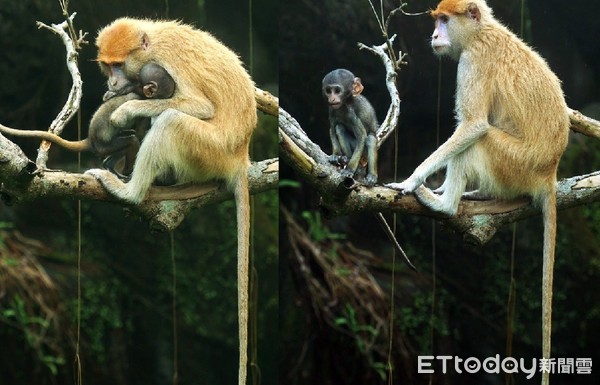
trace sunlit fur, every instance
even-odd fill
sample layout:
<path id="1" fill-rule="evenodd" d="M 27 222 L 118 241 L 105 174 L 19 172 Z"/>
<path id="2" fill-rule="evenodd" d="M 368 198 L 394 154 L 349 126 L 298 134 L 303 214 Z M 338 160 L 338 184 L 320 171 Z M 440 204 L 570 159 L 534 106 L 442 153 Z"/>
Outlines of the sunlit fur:
<path id="1" fill-rule="evenodd" d="M 248 154 L 250 138 L 257 121 L 254 85 L 237 55 L 208 33 L 174 21 L 156 21 L 121 18 L 99 31 L 96 43 L 98 47 L 98 60 L 105 75 L 110 65 L 120 64 L 125 75 L 137 75 L 145 63 L 154 62 L 163 67 L 175 79 L 176 87 L 173 98 L 157 100 L 136 100 L 125 103 L 112 114 L 111 121 L 118 126 L 124 126 L 132 119 L 139 117 L 152 117 L 152 125 L 139 150 L 130 182 L 124 184 L 113 175 L 102 170 L 87 171 L 98 178 L 109 192 L 122 199 L 136 204 L 143 200 L 152 182 L 161 175 L 173 172 L 178 182 L 200 182 L 212 179 L 223 179 L 234 192 L 237 204 L 238 236 L 238 295 L 240 331 L 240 357 L 239 384 L 245 384 L 247 356 L 247 307 L 248 273 L 247 269 L 249 208 L 247 181 L 247 171 L 250 163 Z"/>
<path id="2" fill-rule="evenodd" d="M 510 198 L 521 195 L 529 195 L 544 214 L 543 350 L 543 357 L 550 357 L 552 275 L 556 225 L 556 176 L 559 160 L 567 144 L 569 120 L 560 82 L 541 57 L 493 17 L 491 10 L 483 0 L 443 0 L 432 14 L 438 21 L 442 15 L 448 16 L 448 36 L 451 46 L 446 52 L 458 61 L 455 115 L 457 119 L 457 127 L 453 135 L 417 168 L 407 180 L 391 187 L 415 193 L 420 201 L 434 210 L 453 215 L 457 213 L 459 201 L 467 185 L 473 183 L 478 185 L 480 194 L 498 198 Z M 429 175 L 444 167 L 448 167 L 441 198 L 421 186 Z M 543 376 L 543 383 L 548 384 L 548 376 Z"/>
<path id="3" fill-rule="evenodd" d="M 229 183 L 233 183 L 239 175 L 245 173 L 249 164 L 248 153 L 248 144 L 257 119 L 253 83 L 240 62 L 238 56 L 208 33 L 174 21 L 155 21 L 124 18 L 117 20 L 100 31 L 96 43 L 98 47 L 98 62 L 106 64 L 122 63 L 125 73 L 137 74 L 145 63 L 151 61 L 163 66 L 176 82 L 176 92 L 171 99 L 147 101 L 143 100 L 127 103 L 113 114 L 113 120 L 121 124 L 137 116 L 156 117 L 168 109 L 174 109 L 160 119 L 169 133 L 152 144 L 148 137 L 140 149 L 141 154 L 150 146 L 156 158 L 164 158 L 165 162 L 160 166 L 173 168 L 179 182 L 195 181 L 199 182 L 215 178 L 225 179 Z M 132 179 L 120 196 L 134 203 L 140 202 L 144 197 L 148 188 L 156 176 L 156 169 L 151 169 L 144 164 L 136 165 Z M 167 154 L 165 148 L 175 148 Z M 165 154 L 155 154 L 162 149 Z M 145 48 L 141 45 L 145 42 L 149 45 Z"/>

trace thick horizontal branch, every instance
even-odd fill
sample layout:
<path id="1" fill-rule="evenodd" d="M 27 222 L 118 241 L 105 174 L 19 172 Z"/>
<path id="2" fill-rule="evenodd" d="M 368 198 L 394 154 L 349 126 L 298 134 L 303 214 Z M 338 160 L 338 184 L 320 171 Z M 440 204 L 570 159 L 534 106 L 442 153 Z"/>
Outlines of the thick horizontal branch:
<path id="1" fill-rule="evenodd" d="M 345 215 L 360 212 L 391 212 L 432 217 L 441 221 L 464 235 L 467 239 L 479 244 L 487 242 L 499 228 L 509 223 L 537 214 L 540 211 L 532 206 L 529 199 L 525 198 L 510 201 L 488 200 L 479 201 L 463 199 L 459 205 L 458 214 L 454 217 L 447 217 L 432 211 L 419 203 L 413 195 L 403 195 L 395 190 L 379 186 L 369 188 L 355 182 L 350 178 L 342 178 L 338 169 L 327 162 L 327 155 L 315 144 L 307 136 L 296 120 L 281 108 L 279 115 L 280 145 L 280 152 L 284 160 L 294 169 L 301 180 L 316 190 L 322 197 L 321 206 L 327 215 Z M 600 172 L 573 177 L 559 181 L 557 189 L 557 202 L 559 210 L 600 200 Z M 572 130 L 594 137 L 600 138 L 600 122 L 588 118 L 575 111 L 570 111 Z"/>
<path id="2" fill-rule="evenodd" d="M 353 186 L 344 201 L 329 201 L 324 199 L 322 203 L 323 209 L 331 215 L 342 215 L 364 211 L 371 212 L 390 212 L 431 217 L 437 219 L 456 231 L 464 235 L 467 240 L 477 244 L 484 244 L 490 240 L 499 228 L 505 225 L 540 213 L 539 209 L 532 206 L 529 198 L 521 198 L 507 201 L 499 200 L 470 200 L 464 199 L 460 202 L 457 215 L 450 217 L 432 211 L 419 203 L 413 195 L 404 195 L 398 191 L 383 187 L 368 188 L 363 186 Z M 557 205 L 559 209 L 565 209 L 600 200 L 600 171 L 589 174 L 563 179 L 558 182 L 557 191 Z"/>
<path id="3" fill-rule="evenodd" d="M 279 99 L 268 92 L 255 87 L 255 97 L 257 104 L 257 109 L 265 113 L 276 117 L 278 114 L 279 103 Z"/>
<path id="4" fill-rule="evenodd" d="M 600 139 L 600 122 L 594 119 L 588 117 L 582 114 L 576 110 L 569 109 L 569 116 L 571 124 L 571 129 L 576 132 L 595 138 Z"/>
<path id="5" fill-rule="evenodd" d="M 96 179 L 89 175 L 57 171 L 48 171 L 32 174 L 36 167 L 15 144 L 0 135 L 0 181 L 0 195 L 5 203 L 11 204 L 52 197 L 104 201 L 119 203 L 113 196 L 108 193 Z M 152 186 L 146 201 L 139 206 L 130 206 L 132 210 L 149 220 L 153 227 L 170 230 L 176 228 L 190 210 L 206 205 L 221 202 L 232 198 L 232 194 L 219 182 L 195 185 L 190 184 L 165 187 Z M 279 175 L 279 160 L 275 158 L 253 163 L 248 172 L 250 194 L 277 188 Z"/>

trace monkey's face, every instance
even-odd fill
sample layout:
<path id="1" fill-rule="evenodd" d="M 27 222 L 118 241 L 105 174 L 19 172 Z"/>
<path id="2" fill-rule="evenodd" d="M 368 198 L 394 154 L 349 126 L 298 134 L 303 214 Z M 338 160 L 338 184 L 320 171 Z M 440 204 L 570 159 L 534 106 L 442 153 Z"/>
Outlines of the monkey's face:
<path id="1" fill-rule="evenodd" d="M 482 13 L 477 4 L 471 2 L 449 1 L 441 1 L 436 10 L 431 12 L 431 14 L 435 21 L 435 28 L 432 36 L 431 45 L 436 55 L 448 55 L 455 59 L 458 59 L 463 49 L 473 34 L 477 33 L 481 25 L 481 21 Z"/>
<path id="2" fill-rule="evenodd" d="M 106 63 L 100 62 L 100 67 L 103 74 L 108 77 L 107 83 L 109 91 L 118 93 L 122 90 L 129 88 L 140 82 L 137 76 L 133 75 L 128 76 L 125 67 L 125 63 Z"/>
<path id="3" fill-rule="evenodd" d="M 451 48 L 451 42 L 448 31 L 448 26 L 450 19 L 449 15 L 443 14 L 439 14 L 435 21 L 435 27 L 434 31 L 432 35 L 431 46 L 434 51 L 437 55 L 441 55 L 448 54 Z"/>
<path id="4" fill-rule="evenodd" d="M 324 95 L 327 99 L 329 106 L 334 109 L 338 109 L 343 105 L 344 94 L 342 86 L 336 84 L 332 85 L 328 85 L 324 87 L 323 91 Z"/>

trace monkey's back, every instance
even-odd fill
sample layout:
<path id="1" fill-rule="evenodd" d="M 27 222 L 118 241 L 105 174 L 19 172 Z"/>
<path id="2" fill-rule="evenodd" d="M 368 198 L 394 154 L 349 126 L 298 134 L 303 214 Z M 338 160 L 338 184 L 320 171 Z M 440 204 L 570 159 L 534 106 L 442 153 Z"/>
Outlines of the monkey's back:
<path id="1" fill-rule="evenodd" d="M 120 18 L 102 30 L 98 37 L 98 45 L 102 46 L 102 40 L 117 35 L 122 31 L 139 35 L 139 42 L 145 32 L 149 41 L 147 56 L 166 69 L 176 82 L 176 90 L 173 98 L 183 99 L 201 97 L 208 99 L 215 106 L 215 117 L 209 120 L 224 137 L 226 146 L 233 152 L 238 151 L 240 146 L 247 146 L 257 121 L 254 85 L 238 56 L 231 50 L 209 33 L 175 21 L 158 21 Z M 180 81 L 186 78 L 190 81 Z"/>
<path id="2" fill-rule="evenodd" d="M 519 188 L 535 194 L 535 190 L 544 189 L 555 182 L 558 163 L 567 144 L 569 121 L 567 107 L 559 80 L 546 63 L 544 59 L 494 19 L 493 26 L 484 25 L 477 37 L 463 53 L 459 62 L 458 81 L 469 85 L 476 81 L 481 86 L 457 88 L 457 114 L 459 119 L 468 119 L 470 111 L 463 110 L 463 105 L 481 105 L 487 112 L 487 121 L 494 127 L 481 141 L 480 145 L 485 146 L 489 157 L 494 158 L 488 163 L 499 183 L 507 182 L 502 189 L 508 192 L 516 180 Z M 466 68 L 474 63 L 479 63 L 476 67 Z M 525 191 L 513 191 L 517 194 Z M 502 132 L 494 132 L 495 128 Z"/>

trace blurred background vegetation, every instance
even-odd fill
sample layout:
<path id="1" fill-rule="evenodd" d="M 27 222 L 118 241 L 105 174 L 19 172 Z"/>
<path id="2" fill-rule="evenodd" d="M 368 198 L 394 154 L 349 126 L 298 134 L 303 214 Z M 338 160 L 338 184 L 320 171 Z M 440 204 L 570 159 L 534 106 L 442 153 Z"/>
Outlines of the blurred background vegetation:
<path id="1" fill-rule="evenodd" d="M 281 315 L 282 383 L 333 385 L 389 384 L 387 364 L 390 334 L 393 330 L 393 384 L 489 384 L 524 383 L 523 376 L 479 375 L 440 374 L 441 367 L 433 378 L 417 374 L 417 355 L 444 355 L 485 358 L 496 355 L 539 359 L 541 348 L 542 225 L 540 216 L 504 228 L 483 248 L 470 245 L 425 217 L 397 216 L 397 237 L 420 272 L 411 272 L 399 261 L 396 266 L 394 326 L 389 329 L 392 259 L 392 247 L 371 214 L 323 219 L 318 211 L 318 196 L 296 179 L 293 171 L 282 166 L 281 205 L 290 213 L 282 216 L 280 297 Z M 280 76 L 281 106 L 296 118 L 312 140 L 330 154 L 326 104 L 321 95 L 321 78 L 334 68 L 347 68 L 363 80 L 364 95 L 372 102 L 381 121 L 389 107 L 389 95 L 385 88 L 385 71 L 379 58 L 357 48 L 357 42 L 379 46 L 383 41 L 368 0 L 293 1 L 280 11 Z M 394 16 L 389 32 L 398 35 L 394 46 L 409 56 L 397 79 L 402 102 L 398 138 L 398 157 L 394 156 L 394 139 L 390 138 L 379 150 L 380 183 L 404 179 L 455 129 L 453 116 L 456 64 L 449 59 L 437 60 L 428 43 L 434 26 L 430 16 Z M 600 119 L 600 42 L 595 33 L 600 2 L 568 1 L 487 0 L 497 17 L 544 56 L 563 84 L 568 106 Z M 600 207 L 598 203 L 559 212 L 559 219 L 554 284 L 553 357 L 599 357 L 600 344 Z M 559 178 L 600 170 L 600 141 L 573 134 L 560 166 Z M 600 381 L 596 368 L 591 375 L 555 375 L 552 384 L 591 384 Z M 419 12 L 434 8 L 439 0 L 408 1 L 407 12 Z M 400 4 L 397 0 L 384 1 L 386 13 Z M 514 241 L 514 273 L 510 273 Z"/>
<path id="2" fill-rule="evenodd" d="M 171 245 L 176 255 L 177 276 L 179 384 L 235 383 L 238 363 L 235 210 L 232 201 L 194 211 L 174 233 L 172 246 L 170 234 L 150 232 L 148 224 L 130 215 L 119 206 L 95 202 L 82 202 L 82 263 L 81 348 L 84 384 L 170 384 L 173 371 L 172 274 Z M 13 207 L 0 205 L 0 384 L 55 384 L 72 382 L 76 334 L 77 282 L 77 202 L 69 200 L 40 200 Z M 173 2 L 162 0 L 102 1 L 72 0 L 70 12 L 77 12 L 75 27 L 89 32 L 88 44 L 80 53 L 79 63 L 84 83 L 81 114 L 83 133 L 106 88 L 104 79 L 93 61 L 96 51 L 93 43 L 98 29 L 120 16 L 178 19 L 212 33 L 241 56 L 259 88 L 278 94 L 277 32 L 278 5 L 276 0 L 255 0 L 248 2 L 229 0 L 184 0 Z M 34 22 L 59 23 L 63 20 L 58 1 L 23 0 L 4 2 L 0 8 L 0 120 L 5 125 L 22 129 L 46 129 L 65 101 L 72 81 L 64 62 L 65 50 L 60 39 L 47 30 L 38 30 Z M 278 193 L 271 190 L 254 197 L 254 229 L 253 254 L 258 294 L 255 300 L 258 322 L 258 363 L 263 384 L 277 384 L 277 352 L 271 343 L 278 338 L 278 228 Z M 260 121 L 253 140 L 253 160 L 277 157 L 276 119 L 259 113 Z M 77 154 L 52 146 L 48 167 L 77 171 Z M 38 141 L 15 139 L 29 157 L 35 159 Z M 100 161 L 84 153 L 81 168 L 99 167 Z M 64 130 L 64 138 L 75 139 L 77 130 L 75 121 Z M 254 26 L 250 32 L 250 12 Z"/>

